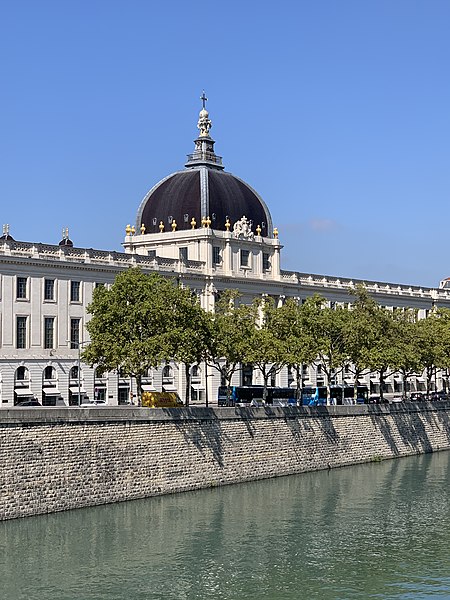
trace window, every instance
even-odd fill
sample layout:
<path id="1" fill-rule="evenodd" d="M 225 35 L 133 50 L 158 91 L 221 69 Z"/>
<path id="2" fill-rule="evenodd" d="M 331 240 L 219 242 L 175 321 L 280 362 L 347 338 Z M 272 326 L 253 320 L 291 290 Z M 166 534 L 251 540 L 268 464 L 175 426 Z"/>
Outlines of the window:
<path id="1" fill-rule="evenodd" d="M 173 372 L 172 368 L 168 365 L 166 365 L 163 369 L 162 374 L 162 378 L 163 384 L 173 383 Z"/>
<path id="2" fill-rule="evenodd" d="M 188 259 L 188 248 L 186 247 L 182 247 L 180 248 L 179 249 L 179 256 L 180 260 L 185 261 L 189 260 Z"/>
<path id="3" fill-rule="evenodd" d="M 70 298 L 71 302 L 79 302 L 80 300 L 80 282 L 78 281 L 71 281 L 71 283 Z"/>
<path id="4" fill-rule="evenodd" d="M 56 372 L 55 368 L 51 366 L 47 366 L 44 370 L 44 380 L 55 380 L 56 378 Z"/>
<path id="5" fill-rule="evenodd" d="M 27 336 L 27 316 L 18 316 L 16 323 L 16 348 L 21 349 L 26 348 Z"/>
<path id="6" fill-rule="evenodd" d="M 29 378 L 29 373 L 27 368 L 23 366 L 20 366 L 16 371 L 16 375 L 15 377 L 16 381 L 27 381 Z"/>
<path id="7" fill-rule="evenodd" d="M 55 321 L 54 317 L 44 317 L 44 349 L 54 349 L 54 321 Z"/>
<path id="8" fill-rule="evenodd" d="M 294 374 L 294 370 L 291 364 L 290 366 L 289 364 L 287 374 L 288 382 L 288 386 L 291 387 L 291 386 L 294 382 L 295 379 Z"/>
<path id="9" fill-rule="evenodd" d="M 246 364 L 242 366 L 241 376 L 242 378 L 242 385 L 245 386 L 250 386 L 252 385 L 253 373 L 253 365 L 251 364 Z"/>
<path id="10" fill-rule="evenodd" d="M 317 376 L 321 376 L 322 374 L 322 365 L 320 364 L 318 365 L 317 366 Z"/>
<path id="11" fill-rule="evenodd" d="M 70 335 L 71 349 L 78 349 L 80 340 L 80 319 L 78 318 L 74 318 L 70 320 Z"/>
<path id="12" fill-rule="evenodd" d="M 94 289 L 101 288 L 105 287 L 105 283 L 101 282 L 96 282 L 95 285 Z"/>
<path id="13" fill-rule="evenodd" d="M 250 256 L 250 252 L 247 250 L 245 250 L 241 249 L 240 254 L 241 263 L 241 267 L 249 267 Z"/>
<path id="14" fill-rule="evenodd" d="M 220 247 L 214 246 L 213 247 L 213 263 L 214 265 L 218 265 L 221 264 L 221 256 Z"/>
<path id="15" fill-rule="evenodd" d="M 201 371 L 198 365 L 194 365 L 191 370 L 191 378 L 193 382 L 199 382 L 201 378 Z"/>
<path id="16" fill-rule="evenodd" d="M 78 379 L 78 366 L 72 366 L 70 370 L 70 376 L 69 374 L 70 379 Z"/>
<path id="17" fill-rule="evenodd" d="M 54 280 L 52 279 L 45 279 L 44 284 L 44 300 L 45 300 L 49 301 L 54 300 Z"/>
<path id="18" fill-rule="evenodd" d="M 263 253 L 263 269 L 264 271 L 268 271 L 271 269 L 270 256 L 268 253 Z"/>
<path id="19" fill-rule="evenodd" d="M 17 277 L 17 281 L 16 298 L 19 299 L 26 299 L 27 297 L 27 282 L 28 278 L 26 277 Z"/>

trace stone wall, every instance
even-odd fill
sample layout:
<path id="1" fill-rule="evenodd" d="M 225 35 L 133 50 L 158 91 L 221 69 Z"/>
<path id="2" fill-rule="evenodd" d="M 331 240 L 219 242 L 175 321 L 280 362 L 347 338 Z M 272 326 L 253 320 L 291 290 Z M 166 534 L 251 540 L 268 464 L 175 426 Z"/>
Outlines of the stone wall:
<path id="1" fill-rule="evenodd" d="M 0 411 L 0 460 L 1 464 L 0 519 L 8 519 L 182 491 L 297 473 L 450 448 L 450 403 L 425 403 L 418 405 L 409 403 L 389 406 L 369 406 L 301 408 L 148 409 L 127 407 L 75 409 L 5 409 Z"/>

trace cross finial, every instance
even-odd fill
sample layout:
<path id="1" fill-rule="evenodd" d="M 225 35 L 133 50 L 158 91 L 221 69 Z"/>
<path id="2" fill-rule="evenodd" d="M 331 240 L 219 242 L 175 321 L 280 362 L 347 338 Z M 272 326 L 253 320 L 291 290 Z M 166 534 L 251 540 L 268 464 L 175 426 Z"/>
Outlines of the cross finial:
<path id="1" fill-rule="evenodd" d="M 200 98 L 202 100 L 203 108 L 204 110 L 205 108 L 206 101 L 208 100 L 208 99 L 205 94 L 205 93 L 204 89 L 202 95 Z"/>

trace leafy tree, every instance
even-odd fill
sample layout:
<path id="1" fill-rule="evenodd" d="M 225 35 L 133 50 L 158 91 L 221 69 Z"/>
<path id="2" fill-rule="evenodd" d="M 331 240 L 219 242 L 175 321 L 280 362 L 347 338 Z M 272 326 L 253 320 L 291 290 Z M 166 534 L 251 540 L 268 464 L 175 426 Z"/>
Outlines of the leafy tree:
<path id="1" fill-rule="evenodd" d="M 274 326 L 276 329 L 284 347 L 285 357 L 286 363 L 294 369 L 296 376 L 296 396 L 298 401 L 301 397 L 302 379 L 302 369 L 304 364 L 311 365 L 318 355 L 318 349 L 317 342 L 313 337 L 307 326 L 307 315 L 303 305 L 293 298 L 289 298 L 282 307 L 278 308 L 274 316 Z"/>
<path id="2" fill-rule="evenodd" d="M 267 397 L 267 391 L 269 379 L 277 374 L 287 363 L 287 357 L 285 345 L 280 332 L 277 326 L 279 319 L 278 310 L 275 306 L 273 299 L 269 297 L 255 298 L 251 308 L 251 312 L 253 316 L 253 328 L 248 341 L 246 358 L 245 362 L 250 363 L 257 367 L 260 371 L 263 377 L 264 384 L 263 393 L 263 402 Z"/>
<path id="3" fill-rule="evenodd" d="M 171 328 L 169 336 L 172 358 L 185 364 L 185 403 L 187 407 L 190 402 L 191 378 L 191 369 L 193 365 L 198 364 L 206 358 L 207 343 L 209 334 L 209 326 L 208 314 L 202 309 L 198 300 L 188 287 L 178 287 L 175 293 L 167 298 L 167 309 L 172 316 Z"/>
<path id="4" fill-rule="evenodd" d="M 380 394 L 380 399 L 383 403 L 385 383 L 386 378 L 394 373 L 395 369 L 396 357 L 395 344 L 396 346 L 396 331 L 394 327 L 393 317 L 393 313 L 382 306 L 378 306 L 378 310 L 374 312 L 374 320 L 377 333 L 376 338 L 368 353 L 368 368 L 374 372 L 378 372 L 379 376 Z"/>
<path id="5" fill-rule="evenodd" d="M 418 327 L 416 321 L 416 314 L 414 310 L 407 309 L 403 311 L 397 311 L 393 313 L 393 340 L 392 364 L 393 368 L 401 373 L 403 385 L 403 397 L 406 397 L 408 379 L 414 374 L 423 371 L 424 367 L 423 360 L 418 347 L 417 339 Z"/>
<path id="6" fill-rule="evenodd" d="M 207 361 L 210 366 L 218 371 L 225 381 L 230 395 L 231 381 L 234 373 L 240 369 L 248 354 L 248 345 L 253 329 L 253 315 L 251 307 L 239 303 L 240 293 L 236 290 L 226 290 L 220 296 L 215 305 L 215 313 L 208 313 L 209 331 L 207 342 Z"/>
<path id="7" fill-rule="evenodd" d="M 125 375 L 135 377 L 138 390 L 138 403 L 141 404 L 142 388 L 142 379 L 151 367 L 157 367 L 164 361 L 170 360 L 178 354 L 182 345 L 187 343 L 185 337 L 180 334 L 184 321 L 184 311 L 189 303 L 187 299 L 191 295 L 189 291 L 177 286 L 175 282 L 157 274 L 145 275 L 141 270 L 133 268 L 119 273 L 110 289 L 97 288 L 94 293 L 93 301 L 88 307 L 88 312 L 92 317 L 86 326 L 92 340 L 81 356 L 86 363 L 96 367 L 101 371 L 121 370 Z"/>
<path id="8" fill-rule="evenodd" d="M 372 370 L 373 362 L 373 351 L 378 345 L 383 334 L 383 324 L 380 305 L 368 294 L 366 288 L 362 285 L 357 285 L 352 293 L 356 297 L 345 326 L 345 345 L 346 353 L 350 362 L 350 368 L 354 375 L 354 399 L 356 403 L 358 380 L 362 375 Z"/>
<path id="9" fill-rule="evenodd" d="M 338 370 L 342 370 L 347 359 L 347 355 L 345 341 L 345 335 L 348 327 L 349 313 L 347 309 L 340 307 L 333 309 L 327 306 L 326 300 L 317 294 L 312 297 L 307 299 L 303 306 L 305 317 L 306 330 L 316 345 L 318 352 L 318 359 L 326 375 L 328 396 L 331 397 L 330 388 L 331 380 Z"/>

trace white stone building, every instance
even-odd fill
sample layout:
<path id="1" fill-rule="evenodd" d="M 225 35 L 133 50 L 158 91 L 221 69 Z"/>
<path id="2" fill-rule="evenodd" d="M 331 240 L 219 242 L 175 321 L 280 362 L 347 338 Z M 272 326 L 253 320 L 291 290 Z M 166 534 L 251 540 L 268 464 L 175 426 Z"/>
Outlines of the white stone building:
<path id="1" fill-rule="evenodd" d="M 268 208 L 262 199 L 247 183 L 223 169 L 222 159 L 214 153 L 214 142 L 209 134 L 211 123 L 204 105 L 197 122 L 200 134 L 183 170 L 168 176 L 153 187 L 139 206 L 135 226 L 127 226 L 123 253 L 73 247 L 66 230 L 59 245 L 14 241 L 6 225 L 0 240 L 0 406 L 11 406 L 25 398 L 34 396 L 45 405 L 77 404 L 80 398 L 103 399 L 111 405 L 126 403 L 136 395 L 135 382 L 114 373 L 99 378 L 93 369 L 79 362 L 79 352 L 89 340 L 86 332 L 87 308 L 96 285 L 111 285 L 117 273 L 125 268 L 138 265 L 146 272 L 156 271 L 165 276 L 174 278 L 198 292 L 204 310 L 213 310 L 217 292 L 229 288 L 237 288 L 247 301 L 262 293 L 271 295 L 280 304 L 288 297 L 303 299 L 316 293 L 322 294 L 333 304 L 351 302 L 349 291 L 359 280 L 281 270 L 280 256 L 282 247 Z M 437 289 L 369 281 L 363 282 L 378 302 L 384 306 L 416 308 L 424 318 L 433 307 L 450 307 L 450 283 L 445 279 Z M 192 383 L 193 399 L 215 402 L 220 381 L 218 373 L 200 365 L 194 368 Z M 177 390 L 182 396 L 184 371 L 174 363 L 151 373 L 144 383 L 146 389 Z M 305 381 L 313 385 L 323 383 L 320 370 L 312 366 L 304 369 Z M 260 382 L 258 373 L 247 369 L 236 375 L 236 383 Z M 290 374 L 287 369 L 277 376 L 277 385 L 290 385 Z M 412 391 L 424 389 L 425 381 L 420 377 L 412 380 Z M 392 376 L 388 383 L 390 392 L 397 391 L 400 379 Z M 374 392 L 378 391 L 376 378 L 367 376 L 366 381 Z M 336 382 L 351 382 L 351 375 L 344 372 Z"/>

